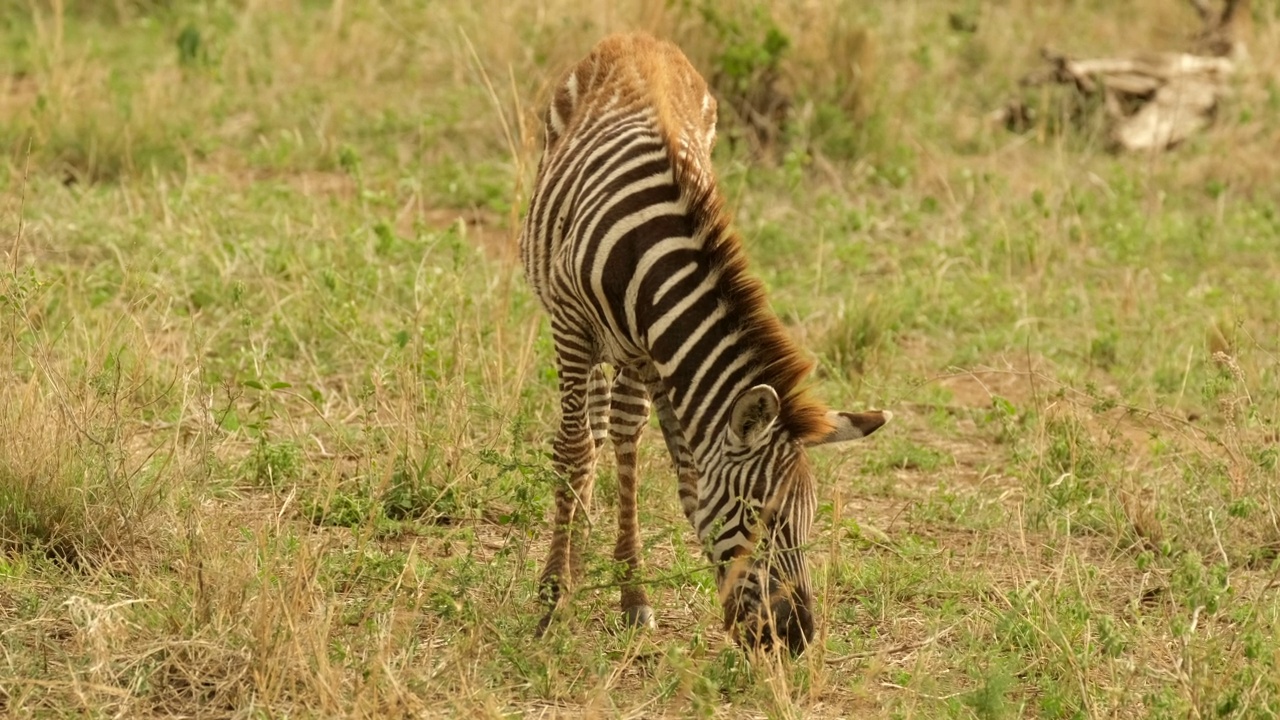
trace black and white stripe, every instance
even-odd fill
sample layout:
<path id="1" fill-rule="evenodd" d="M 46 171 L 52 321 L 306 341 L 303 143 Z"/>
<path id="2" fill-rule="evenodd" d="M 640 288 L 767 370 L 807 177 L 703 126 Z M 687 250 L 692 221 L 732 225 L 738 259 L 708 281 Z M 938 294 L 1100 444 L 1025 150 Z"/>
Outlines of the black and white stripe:
<path id="1" fill-rule="evenodd" d="M 803 445 L 851 439 L 870 433 L 888 418 L 877 414 L 828 413 L 820 438 L 797 436 L 781 417 L 792 400 L 784 386 L 781 398 L 772 385 L 781 365 L 800 361 L 777 355 L 776 340 L 761 341 L 751 321 L 763 300 L 742 299 L 724 247 L 738 244 L 725 222 L 707 222 L 707 199 L 715 190 L 709 155 L 714 129 L 714 102 L 697 77 L 703 96 L 685 104 L 701 109 L 701 117 L 672 119 L 673 111 L 650 97 L 625 58 L 612 64 L 585 61 L 561 83 L 547 116 L 547 143 L 520 244 L 527 277 L 550 316 L 561 380 L 562 424 L 556 446 L 556 468 L 572 487 L 564 496 L 590 494 L 583 468 L 594 466 L 594 456 L 577 438 L 588 405 L 592 438 L 602 439 L 603 409 L 611 404 L 603 381 L 586 382 L 603 362 L 620 369 L 611 394 L 616 422 L 644 424 L 650 395 L 679 476 L 682 506 L 711 560 L 716 563 L 728 625 L 746 625 L 763 618 L 744 637 L 757 644 L 776 636 L 797 649 L 812 635 L 810 582 L 803 551 L 814 514 L 815 495 Z M 543 581 L 558 588 L 563 581 L 555 540 Z M 556 517 L 573 517 L 572 508 Z"/>

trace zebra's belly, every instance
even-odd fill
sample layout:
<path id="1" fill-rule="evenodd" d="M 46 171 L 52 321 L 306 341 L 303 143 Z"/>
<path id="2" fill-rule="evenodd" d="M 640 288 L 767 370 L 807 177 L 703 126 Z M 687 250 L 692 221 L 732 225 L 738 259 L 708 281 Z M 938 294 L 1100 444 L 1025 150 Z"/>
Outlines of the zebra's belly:
<path id="1" fill-rule="evenodd" d="M 603 362 L 607 362 L 615 367 L 630 366 L 639 367 L 651 364 L 649 356 L 642 348 L 630 341 L 620 337 L 614 333 L 604 332 L 600 339 L 602 348 Z"/>

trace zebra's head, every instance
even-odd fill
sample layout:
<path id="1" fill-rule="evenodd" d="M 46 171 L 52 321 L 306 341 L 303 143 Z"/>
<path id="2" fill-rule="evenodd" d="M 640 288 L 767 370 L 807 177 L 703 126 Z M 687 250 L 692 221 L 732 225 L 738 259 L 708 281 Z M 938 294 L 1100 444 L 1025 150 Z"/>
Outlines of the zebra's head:
<path id="1" fill-rule="evenodd" d="M 702 539 L 717 569 L 717 581 L 727 627 L 745 647 L 766 649 L 783 645 L 794 653 L 802 652 L 814 634 L 814 604 L 805 554 L 816 505 L 815 481 L 806 454 L 806 447 L 858 440 L 876 431 L 893 417 L 886 410 L 855 413 L 831 411 L 826 414 L 827 431 L 815 437 L 799 438 L 779 418 L 782 408 L 778 394 L 770 385 L 758 385 L 742 393 L 735 401 L 722 439 L 722 462 L 706 478 L 700 526 L 708 529 Z"/>

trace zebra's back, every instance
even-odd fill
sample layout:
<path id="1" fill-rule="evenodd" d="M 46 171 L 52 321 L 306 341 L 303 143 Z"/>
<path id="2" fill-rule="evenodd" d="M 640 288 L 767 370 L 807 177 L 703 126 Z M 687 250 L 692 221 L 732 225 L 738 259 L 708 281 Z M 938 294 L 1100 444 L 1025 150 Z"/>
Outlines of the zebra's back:
<path id="1" fill-rule="evenodd" d="M 701 242 L 696 221 L 689 209 L 689 196 L 713 185 L 709 154 L 714 140 L 715 103 L 702 79 L 676 47 L 644 35 L 616 35 L 605 39 L 559 82 L 546 117 L 547 143 L 521 241 L 522 258 L 530 282 L 553 317 L 572 313 L 576 322 L 590 322 L 608 355 L 643 355 L 645 312 L 660 295 L 662 281 L 687 263 L 680 250 L 693 253 Z"/>

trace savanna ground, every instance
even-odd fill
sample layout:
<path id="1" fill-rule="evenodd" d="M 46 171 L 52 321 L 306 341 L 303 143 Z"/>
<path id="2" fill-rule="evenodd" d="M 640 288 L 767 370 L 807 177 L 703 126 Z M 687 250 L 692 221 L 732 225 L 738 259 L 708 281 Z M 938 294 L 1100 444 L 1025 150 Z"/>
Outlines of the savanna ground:
<path id="1" fill-rule="evenodd" d="M 13 717 L 539 716 L 890 717 L 1265 717 L 1280 714 L 1280 523 L 1280 185 L 1280 27 L 1274 2 L 1253 3 L 1248 62 L 1211 131 L 1162 156 L 1112 156 L 1087 107 L 1079 124 L 1056 89 L 1031 94 L 1039 119 L 1021 136 L 988 122 L 1047 44 L 1080 55 L 1178 47 L 1197 24 L 1188 4 L 1169 0 L 856 3 L 559 2 L 0 0 L 0 618 L 0 713 Z M 722 632 L 712 579 L 678 507 L 670 466 L 652 429 L 644 449 L 643 532 L 660 629 L 636 636 L 618 630 L 611 574 L 611 462 L 603 466 L 595 523 L 599 549 L 571 614 L 538 641 L 536 589 L 554 480 L 546 454 L 557 415 L 547 324 L 514 263 L 515 236 L 538 153 L 537 115 L 551 78 L 608 30 L 641 27 L 675 38 L 724 93 L 717 167 L 748 251 L 780 315 L 817 361 L 814 389 L 834 406 L 892 408 L 896 421 L 860 446 L 814 454 L 822 506 L 810 555 L 820 592 L 821 638 L 800 659 L 748 658 Z M 731 98 L 789 99 L 788 126 L 762 148 Z"/>

